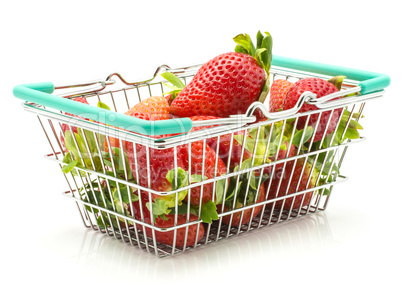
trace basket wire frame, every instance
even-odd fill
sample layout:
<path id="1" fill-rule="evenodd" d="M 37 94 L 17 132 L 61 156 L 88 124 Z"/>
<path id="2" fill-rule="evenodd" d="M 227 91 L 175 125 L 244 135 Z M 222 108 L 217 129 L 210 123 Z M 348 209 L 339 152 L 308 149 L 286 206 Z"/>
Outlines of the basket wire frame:
<path id="1" fill-rule="evenodd" d="M 281 127 L 279 144 L 284 136 L 286 121 L 282 119 L 273 121 L 268 120 L 211 136 L 207 130 L 205 137 L 200 140 L 188 138 L 183 142 L 161 150 L 170 150 L 173 154 L 172 162 L 177 183 L 178 164 L 177 153 L 181 146 L 185 145 L 188 152 L 188 163 L 192 164 L 192 147 L 198 142 L 202 143 L 202 162 L 201 175 L 205 173 L 205 158 L 208 137 L 216 138 L 216 151 L 219 152 L 221 139 L 228 135 L 230 136 L 226 175 L 217 176 L 218 156 L 214 161 L 214 177 L 168 192 L 160 192 L 152 189 L 151 159 L 156 149 L 150 146 L 132 142 L 134 166 L 135 170 L 131 172 L 136 181 L 140 178 L 138 159 L 144 152 L 137 149 L 144 148 L 147 167 L 148 181 L 147 186 L 131 181 L 125 157 L 120 157 L 124 173 L 119 176 L 114 157 L 110 158 L 111 165 L 107 164 L 102 154 L 103 145 L 100 141 L 103 132 L 85 129 L 82 135 L 84 146 L 80 146 L 75 133 L 71 134 L 78 152 L 82 166 L 64 175 L 68 186 L 64 195 L 75 201 L 85 227 L 90 228 L 161 257 L 169 256 L 254 230 L 325 210 L 334 185 L 348 179 L 337 172 L 323 176 L 324 164 L 320 168 L 314 186 L 304 188 L 291 195 L 279 196 L 280 185 L 284 177 L 280 176 L 274 198 L 267 198 L 274 181 L 272 177 L 263 182 L 259 177 L 257 189 L 264 185 L 265 197 L 261 202 L 257 200 L 258 192 L 248 206 L 236 207 L 237 202 L 233 202 L 232 207 L 225 210 L 223 205 L 218 210 L 219 219 L 209 223 L 201 222 L 201 209 L 195 219 L 189 219 L 192 214 L 190 205 L 193 188 L 200 188 L 200 201 L 208 188 L 212 188 L 212 199 L 216 199 L 216 192 L 219 180 L 224 180 L 223 200 L 227 198 L 228 179 L 235 181 L 234 199 L 237 199 L 238 189 L 244 179 L 247 183 L 242 202 L 246 203 L 249 193 L 251 174 L 262 174 L 268 168 L 275 172 L 276 167 L 283 166 L 283 170 L 290 166 L 290 180 L 295 172 L 296 162 L 303 162 L 302 173 L 307 168 L 309 159 L 314 167 L 319 161 L 329 164 L 329 173 L 336 167 L 341 168 L 348 146 L 364 139 L 348 140 L 341 144 L 333 145 L 335 133 L 324 148 L 324 137 L 314 150 L 310 141 L 304 150 L 299 146 L 295 155 L 290 156 L 290 149 L 286 149 L 286 158 L 278 159 L 280 147 L 278 145 L 273 162 L 235 171 L 230 170 L 231 157 L 235 150 L 234 146 L 235 134 L 248 135 L 254 130 L 258 136 L 262 130 L 267 129 L 267 140 L 271 139 L 275 125 Z M 115 91 L 98 92 L 81 95 L 94 105 L 98 101 L 105 103 L 114 111 L 123 113 L 139 102 L 149 97 L 166 93 L 163 82 L 154 82 L 126 87 Z M 173 196 L 175 200 L 175 212 L 179 211 L 179 191 L 187 190 L 185 198 L 186 203 L 185 222 L 179 223 L 179 214 L 175 213 L 172 227 L 162 228 L 157 225 L 150 205 L 150 220 L 146 220 L 143 201 L 145 195 L 150 201 L 155 196 Z M 67 124 L 49 116 L 37 114 L 38 119 L 50 146 L 51 152 L 45 157 L 57 162 L 61 169 L 67 152 L 62 143 L 66 136 L 64 131 L 75 132 L 79 126 L 73 122 Z M 362 115 L 366 103 L 362 101 L 339 108 L 342 116 L 346 109 L 350 112 L 342 138 L 353 116 L 356 112 L 358 121 Z M 290 72 L 279 71 L 271 73 L 271 82 L 278 78 L 295 81 L 307 75 Z M 127 194 L 129 201 L 125 204 L 123 191 L 134 192 L 138 197 L 140 212 L 135 217 L 131 212 L 135 212 L 131 193 Z M 306 129 L 313 112 L 294 116 L 294 124 L 289 143 L 294 140 L 296 125 L 302 117 L 307 118 L 305 125 Z M 158 234 L 173 234 L 173 244 L 165 244 L 158 239 Z M 336 110 L 331 108 L 314 111 L 318 116 L 317 124 L 325 112 L 330 113 L 329 120 Z M 108 149 L 109 156 L 114 155 L 108 133 L 103 136 Z M 255 162 L 258 139 L 254 140 L 251 164 Z M 195 230 L 195 242 L 188 244 L 189 230 Z M 247 141 L 241 143 L 240 164 L 242 163 Z M 307 205 L 294 205 L 298 196 L 302 198 L 300 202 L 304 204 L 305 198 L 310 198 Z M 284 207 L 286 199 L 292 199 L 289 210 Z M 193 75 L 181 77 L 184 83 L 188 83 Z M 269 148 L 267 144 L 262 158 L 267 159 Z M 104 193 L 98 194 L 99 185 L 107 188 Z M 183 246 L 176 241 L 184 235 Z M 312 171 L 308 175 L 308 184 L 313 177 Z M 340 127 L 340 117 L 335 127 L 335 131 Z M 239 225 L 232 224 L 239 215 Z M 312 140 L 317 132 L 317 126 L 313 131 Z M 123 149 L 124 143 L 120 138 L 119 145 Z M 328 131 L 329 121 L 325 127 L 324 132 Z M 116 189 L 112 196 L 112 183 Z M 189 164 L 189 176 L 193 167 Z M 302 140 L 307 130 L 303 130 Z M 297 187 L 302 183 L 300 177 Z M 290 190 L 290 181 L 286 189 Z M 354 85 L 347 82 L 347 86 Z"/>

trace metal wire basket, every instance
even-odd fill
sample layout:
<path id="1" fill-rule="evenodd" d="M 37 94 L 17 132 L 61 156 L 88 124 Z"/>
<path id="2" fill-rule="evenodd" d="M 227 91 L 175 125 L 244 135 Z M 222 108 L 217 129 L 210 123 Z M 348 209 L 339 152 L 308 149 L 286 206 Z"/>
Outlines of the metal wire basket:
<path id="1" fill-rule="evenodd" d="M 135 104 L 151 96 L 161 95 L 166 92 L 160 72 L 169 71 L 188 83 L 199 69 L 199 65 L 173 69 L 165 65 L 158 67 L 152 78 L 129 83 L 119 73 L 113 73 L 103 80 L 56 86 L 51 83 L 19 85 L 14 88 L 14 95 L 24 100 L 23 109 L 36 114 L 50 146 L 50 152 L 45 157 L 58 163 L 67 182 L 67 189 L 63 194 L 76 203 L 85 226 L 162 257 L 186 251 L 256 229 L 312 214 L 326 209 L 334 185 L 348 180 L 340 171 L 348 146 L 364 140 L 362 136 L 351 133 L 348 129 L 357 127 L 367 101 L 381 97 L 390 81 L 387 75 L 275 56 L 270 73 L 271 83 L 276 79 L 296 80 L 312 76 L 328 79 L 335 75 L 347 76 L 339 92 L 320 98 L 307 91 L 293 109 L 270 114 L 265 104 L 258 102 L 252 104 L 245 114 L 217 120 L 192 121 L 186 117 L 164 121 L 143 121 L 122 114 Z M 170 190 L 155 190 L 155 175 L 160 175 L 151 164 L 157 155 L 165 155 L 164 176 L 170 174 Z M 159 216 L 150 200 L 170 202 L 170 215 Z M 188 165 L 202 159 L 198 166 L 189 165 L 184 173 L 177 155 L 186 153 Z M 308 126 L 311 118 L 335 120 L 332 125 L 328 120 L 325 127 Z M 211 203 L 202 201 L 205 197 L 216 206 L 217 217 L 202 215 Z M 211 142 L 215 144 L 213 166 L 207 167 L 206 160 Z M 297 112 L 305 102 L 316 105 L 317 110 L 301 113 Z M 92 106 L 70 100 L 78 97 L 86 99 Z M 220 157 L 225 159 L 225 171 L 218 171 Z M 255 115 L 258 111 L 267 119 L 257 122 Z M 320 141 L 312 141 L 318 132 L 324 134 Z M 98 107 L 99 102 L 106 104 L 111 110 Z M 63 90 L 65 94 L 51 95 L 55 90 Z M 202 177 L 193 181 L 192 173 L 196 173 Z M 83 91 L 76 91 L 77 87 L 84 87 Z M 304 124 L 302 128 L 296 126 L 299 122 Z M 112 138 L 118 141 L 113 147 Z M 220 155 L 223 147 L 226 155 Z"/>

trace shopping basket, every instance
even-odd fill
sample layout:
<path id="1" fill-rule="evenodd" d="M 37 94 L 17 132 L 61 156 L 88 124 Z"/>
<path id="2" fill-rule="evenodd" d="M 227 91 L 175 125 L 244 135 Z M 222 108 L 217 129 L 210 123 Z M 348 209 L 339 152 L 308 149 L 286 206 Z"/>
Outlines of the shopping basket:
<path id="1" fill-rule="evenodd" d="M 266 105 L 259 102 L 253 103 L 244 115 L 237 115 L 227 118 L 193 121 L 189 118 L 176 118 L 158 121 L 148 121 L 123 114 L 135 104 L 151 96 L 161 96 L 168 92 L 160 73 L 169 71 L 188 84 L 201 65 L 173 69 L 166 65 L 159 66 L 151 78 L 141 81 L 129 82 L 118 73 L 110 74 L 106 79 L 58 86 L 48 82 L 15 86 L 13 93 L 16 97 L 24 100 L 23 109 L 36 114 L 50 147 L 50 152 L 45 157 L 58 163 L 67 182 L 67 190 L 62 194 L 75 201 L 85 226 L 161 257 L 173 255 L 263 227 L 280 223 L 325 210 L 335 185 L 348 179 L 339 172 L 348 147 L 365 139 L 358 132 L 366 103 L 382 96 L 390 81 L 387 75 L 342 67 L 282 57 L 274 55 L 270 72 L 270 83 L 279 78 L 293 81 L 312 76 L 329 79 L 337 75 L 346 76 L 339 91 L 321 98 L 306 91 L 293 109 L 270 113 Z M 165 170 L 163 174 L 170 183 L 170 190 L 155 190 L 155 167 L 151 164 L 159 155 L 164 155 Z M 184 171 L 178 157 L 182 153 L 186 154 L 188 164 L 202 160 L 194 177 L 191 164 Z M 215 145 L 212 173 L 206 178 L 208 146 Z M 219 151 L 226 145 L 226 170 L 218 174 Z M 311 118 L 331 120 L 318 132 L 318 126 L 309 126 Z M 314 104 L 318 110 L 299 113 L 302 103 Z M 159 213 L 159 208 L 168 204 L 169 214 Z M 316 133 L 325 133 L 320 141 L 313 141 Z M 84 97 L 90 105 L 71 100 Z M 263 113 L 264 119 L 256 122 L 256 113 Z M 210 201 L 203 203 L 202 198 L 207 194 Z M 194 147 L 201 147 L 197 154 L 192 153 Z M 212 206 L 217 215 L 208 215 Z M 304 123 L 304 127 L 297 126 L 297 122 Z M 54 96 L 54 90 L 63 92 Z M 228 164 L 235 158 L 237 163 Z"/>

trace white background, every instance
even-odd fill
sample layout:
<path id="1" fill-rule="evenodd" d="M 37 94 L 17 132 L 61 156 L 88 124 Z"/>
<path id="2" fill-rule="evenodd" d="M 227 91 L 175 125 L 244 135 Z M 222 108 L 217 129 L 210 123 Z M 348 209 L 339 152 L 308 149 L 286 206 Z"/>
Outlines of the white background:
<path id="1" fill-rule="evenodd" d="M 402 257 L 400 212 L 402 201 L 401 192 L 400 113 L 402 106 L 400 84 L 402 63 L 400 54 L 402 50 L 399 30 L 402 24 L 398 2 L 393 0 L 371 1 L 225 1 L 99 1 L 14 1 L 1 6 L 0 21 L 1 32 L 0 61 L 1 118 L 0 155 L 1 203 L 0 288 L 39 286 L 43 288 L 133 288 L 143 284 L 182 288 L 258 284 L 263 287 L 288 288 L 295 286 L 302 288 L 350 288 L 367 286 L 400 289 L 400 261 Z M 84 228 L 74 204 L 60 194 L 67 187 L 58 166 L 41 157 L 50 150 L 35 116 L 23 111 L 20 100 L 13 97 L 12 90 L 16 84 L 46 81 L 62 83 L 103 78 L 116 70 L 130 80 L 137 80 L 152 74 L 158 65 L 165 63 L 173 67 L 204 62 L 221 53 L 234 50 L 234 42 L 230 39 L 241 32 L 254 36 L 259 29 L 270 32 L 274 40 L 274 54 L 390 74 L 392 82 L 384 98 L 366 105 L 364 124 L 366 141 L 349 148 L 342 172 L 351 179 L 335 188 L 327 210 L 315 216 L 276 226 L 172 258 L 161 259 Z"/>

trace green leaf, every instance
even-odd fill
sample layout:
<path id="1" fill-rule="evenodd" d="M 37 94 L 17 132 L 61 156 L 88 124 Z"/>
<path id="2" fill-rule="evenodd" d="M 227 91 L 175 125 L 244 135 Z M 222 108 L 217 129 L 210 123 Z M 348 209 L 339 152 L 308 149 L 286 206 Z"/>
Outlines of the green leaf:
<path id="1" fill-rule="evenodd" d="M 169 170 L 166 176 L 167 181 L 172 185 L 172 190 L 176 190 L 189 185 L 189 179 L 188 171 L 186 171 L 180 167 L 178 167 L 177 172 L 177 179 L 176 176 L 176 169 Z M 163 210 L 165 214 L 169 212 L 172 208 L 176 206 L 176 198 L 179 206 L 180 206 L 187 195 L 188 191 L 187 189 L 178 192 L 178 193 L 174 194 L 170 194 L 158 197 L 156 200 L 160 200 L 160 204 L 163 205 Z M 193 174 L 191 177 L 191 183 L 200 182 L 207 179 L 207 176 L 202 177 L 201 175 Z M 177 198 L 176 195 L 177 194 Z"/>
<path id="2" fill-rule="evenodd" d="M 181 80 L 181 79 L 176 76 L 176 75 L 172 73 L 167 71 L 167 72 L 162 73 L 161 76 L 171 83 L 172 84 L 173 84 L 175 88 L 184 88 L 185 86 L 185 85 Z"/>
<path id="3" fill-rule="evenodd" d="M 102 217 L 100 216 L 98 216 L 97 220 L 97 224 L 99 228 L 103 230 L 107 228 L 106 227 L 102 220 Z"/>
<path id="4" fill-rule="evenodd" d="M 351 119 L 349 123 L 348 128 L 355 129 L 357 129 L 362 130 L 363 128 L 358 122 L 352 119 Z"/>
<path id="5" fill-rule="evenodd" d="M 336 76 L 332 78 L 327 81 L 331 83 L 339 90 L 341 90 L 343 82 L 343 80 L 347 77 L 345 76 Z"/>
<path id="6" fill-rule="evenodd" d="M 348 128 L 347 127 L 346 132 L 344 137 L 348 139 L 356 139 L 360 138 L 360 135 L 358 131 L 357 130 L 357 129 Z"/>
<path id="7" fill-rule="evenodd" d="M 292 144 L 298 147 L 302 146 L 305 143 L 310 139 L 314 132 L 314 131 L 313 127 L 309 126 L 305 129 L 303 129 L 296 132 L 293 139 Z M 305 131 L 304 137 L 303 137 L 303 133 Z M 302 136 L 303 138 L 303 140 L 302 141 Z"/>
<path id="8" fill-rule="evenodd" d="M 74 160 L 76 161 L 73 161 L 66 165 L 62 167 L 62 172 L 66 174 L 70 172 L 74 169 L 75 165 L 76 167 L 78 163 L 78 160 Z"/>
<path id="9" fill-rule="evenodd" d="M 235 50 L 235 52 L 241 53 L 248 54 L 248 51 L 246 49 L 239 45 L 236 45 Z"/>
<path id="10" fill-rule="evenodd" d="M 210 201 L 209 201 L 201 206 L 201 220 L 206 223 L 212 223 L 212 220 L 218 220 L 219 218 L 218 214 L 217 213 L 217 208 L 214 202 Z"/>
<path id="11" fill-rule="evenodd" d="M 257 42 L 258 43 L 256 45 L 257 49 L 262 47 L 262 42 L 264 38 L 264 35 L 259 31 L 258 30 L 256 38 Z"/>
<path id="12" fill-rule="evenodd" d="M 255 58 L 259 64 L 260 66 L 265 68 L 266 63 L 265 65 L 264 61 L 266 57 L 262 57 L 264 56 L 264 52 L 266 52 L 266 48 L 258 48 L 257 50 L 256 48 L 255 54 Z"/>
<path id="13" fill-rule="evenodd" d="M 165 200 L 160 198 L 156 198 L 151 204 L 152 204 L 152 214 L 153 214 L 155 218 L 160 217 L 164 219 L 167 219 L 164 214 L 168 214 L 172 211 L 169 208 L 168 202 Z M 150 202 L 148 202 L 147 204 L 146 202 L 146 206 L 151 212 Z"/>
<path id="14" fill-rule="evenodd" d="M 166 178 L 172 186 L 173 191 L 174 190 L 184 186 L 186 186 L 190 183 L 189 182 L 188 172 L 183 169 L 180 166 L 177 170 L 177 179 L 176 176 L 176 171 L 175 169 L 169 170 L 167 174 L 166 173 Z"/>
<path id="15" fill-rule="evenodd" d="M 330 195 L 330 190 L 327 188 L 325 188 L 323 194 L 323 196 L 327 196 Z"/>
<path id="16" fill-rule="evenodd" d="M 215 189 L 215 203 L 217 204 L 221 204 L 223 201 L 223 197 L 225 192 L 225 188 L 227 181 L 226 179 L 221 179 L 216 182 Z"/>
<path id="17" fill-rule="evenodd" d="M 265 48 L 265 51 L 261 53 L 261 59 L 264 64 L 264 66 L 263 66 L 267 74 L 269 75 L 272 59 L 272 50 L 273 42 L 270 33 L 266 32 L 265 33 L 266 36 L 262 39 L 261 46 L 260 48 Z"/>
<path id="18" fill-rule="evenodd" d="M 98 101 L 97 106 L 97 107 L 105 109 L 111 111 L 110 107 L 104 103 L 100 101 Z"/>
<path id="19" fill-rule="evenodd" d="M 131 201 L 134 202 L 139 200 L 139 199 L 138 195 L 134 194 L 132 189 L 127 187 L 127 185 L 124 185 L 120 184 L 119 187 L 119 189 L 114 190 L 113 195 L 113 199 L 116 200 L 120 201 L 120 195 L 123 202 L 124 203 L 129 204 L 130 202 L 130 197 L 131 195 Z M 129 197 L 129 193 L 130 191 L 130 196 Z M 119 194 L 119 190 L 120 188 L 120 192 Z"/>
<path id="20" fill-rule="evenodd" d="M 240 34 L 236 36 L 233 39 L 237 44 L 244 48 L 245 51 L 247 51 L 247 55 L 248 54 L 254 57 L 255 55 L 255 49 L 254 45 L 251 40 L 250 36 L 247 34 Z"/>
<path id="21" fill-rule="evenodd" d="M 250 187 L 255 190 L 257 190 L 258 184 L 263 184 L 269 177 L 269 175 L 268 174 L 264 174 L 261 176 L 255 176 L 255 172 L 253 171 L 250 175 Z"/>
<path id="22" fill-rule="evenodd" d="M 364 118 L 365 116 L 360 114 L 361 113 L 353 113 L 352 116 L 352 118 L 357 119 L 360 117 L 361 118 Z M 361 115 L 361 117 L 359 116 Z"/>
<path id="23" fill-rule="evenodd" d="M 337 165 L 338 164 L 336 164 L 331 161 L 327 162 L 326 162 L 322 171 L 322 175 L 327 175 L 334 172 L 339 174 L 339 169 Z M 331 167 L 331 165 L 332 166 L 332 170 Z M 330 171 L 331 168 L 331 172 Z"/>

